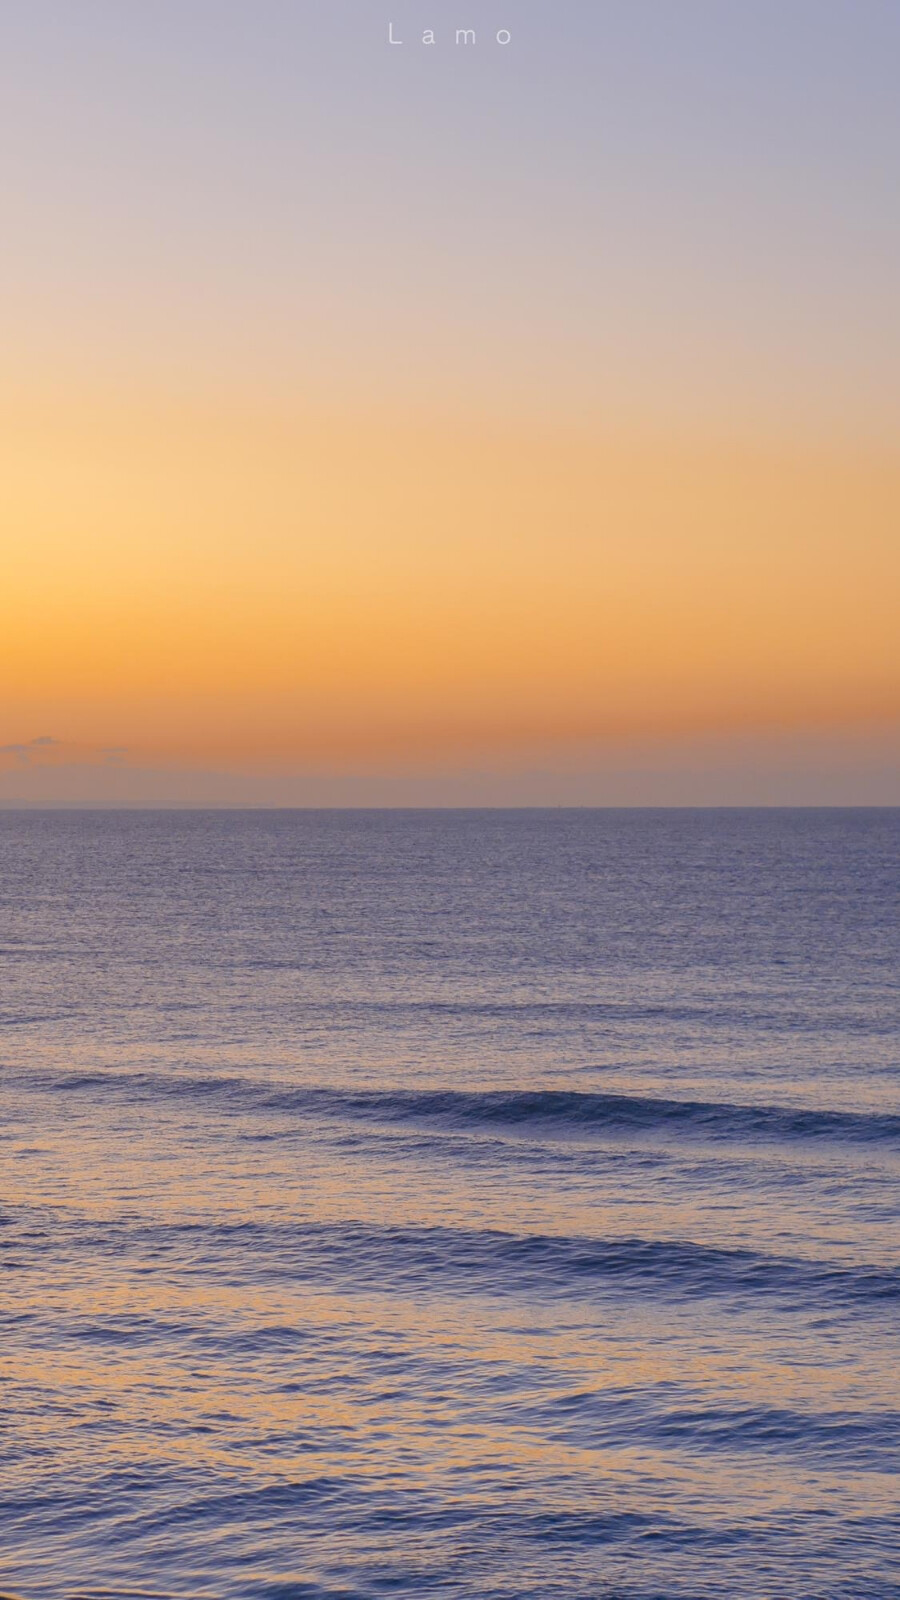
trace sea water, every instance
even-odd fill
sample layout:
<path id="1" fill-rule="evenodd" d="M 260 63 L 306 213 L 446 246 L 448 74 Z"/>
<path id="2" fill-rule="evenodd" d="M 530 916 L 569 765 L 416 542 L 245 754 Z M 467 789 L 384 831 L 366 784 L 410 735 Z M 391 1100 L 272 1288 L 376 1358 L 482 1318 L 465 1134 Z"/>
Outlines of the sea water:
<path id="1" fill-rule="evenodd" d="M 896 869 L 900 814 L 883 811 L 532 812 L 0 813 L 0 1107 L 2 1111 L 0 1589 L 28 1600 L 78 1596 L 293 1600 L 401 1595 L 533 1600 L 883 1600 L 898 1594 L 898 1171 Z"/>

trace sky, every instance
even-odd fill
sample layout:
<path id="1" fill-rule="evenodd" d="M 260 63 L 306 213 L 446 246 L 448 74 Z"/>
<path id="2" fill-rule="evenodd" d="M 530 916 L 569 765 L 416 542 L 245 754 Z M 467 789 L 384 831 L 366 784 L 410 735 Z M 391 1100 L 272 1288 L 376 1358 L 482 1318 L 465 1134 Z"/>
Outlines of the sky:
<path id="1" fill-rule="evenodd" d="M 0 344 L 0 805 L 898 804 L 900 501 L 900 4 L 895 0 L 73 0 L 0 0 Z"/>

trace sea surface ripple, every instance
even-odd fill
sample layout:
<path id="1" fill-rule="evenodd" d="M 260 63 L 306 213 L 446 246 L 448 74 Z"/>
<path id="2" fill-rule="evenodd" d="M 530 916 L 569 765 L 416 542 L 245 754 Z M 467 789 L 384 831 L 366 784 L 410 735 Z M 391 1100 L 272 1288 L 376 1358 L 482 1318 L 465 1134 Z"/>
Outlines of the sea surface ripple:
<path id="1" fill-rule="evenodd" d="M 897 1019 L 897 811 L 517 812 L 0 813 L 0 1375 L 0 1595 L 21 1600 L 369 1600 L 391 1595 L 487 1600 L 891 1600 L 900 1596 L 900 1462 Z"/>

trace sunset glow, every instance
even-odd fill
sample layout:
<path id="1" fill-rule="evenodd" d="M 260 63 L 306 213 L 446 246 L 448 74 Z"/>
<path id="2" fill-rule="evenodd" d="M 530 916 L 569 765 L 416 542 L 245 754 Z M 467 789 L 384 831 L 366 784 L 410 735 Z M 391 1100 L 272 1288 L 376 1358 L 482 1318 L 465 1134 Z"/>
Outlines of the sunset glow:
<path id="1" fill-rule="evenodd" d="M 38 797 L 58 766 L 291 776 L 307 775 L 584 769 L 584 798 L 605 799 L 599 774 L 634 742 L 828 737 L 851 780 L 860 739 L 890 765 L 900 704 L 895 627 L 898 586 L 897 326 L 878 203 L 889 175 L 880 127 L 897 113 L 874 80 L 838 158 L 832 97 L 849 93 L 838 14 L 813 31 L 811 7 L 795 6 L 789 28 L 770 6 L 719 33 L 701 7 L 648 42 L 636 8 L 612 8 L 605 25 L 578 8 L 590 74 L 536 4 L 520 6 L 514 50 L 466 58 L 405 56 L 369 34 L 370 9 L 264 6 L 249 56 L 246 7 L 216 7 L 216 55 L 203 51 L 198 17 L 166 3 L 152 13 L 93 6 L 68 38 L 74 69 L 63 73 L 43 7 L 7 19 L 3 54 L 12 73 L 4 163 L 29 147 L 29 186 L 14 188 L 0 459 L 5 543 L 0 629 L 4 721 L 0 797 Z M 775 28 L 800 84 L 745 74 L 739 47 Z M 764 87 L 785 148 L 777 169 L 748 139 Z M 857 233 L 861 171 L 874 232 Z M 874 6 L 869 30 L 893 26 Z"/>

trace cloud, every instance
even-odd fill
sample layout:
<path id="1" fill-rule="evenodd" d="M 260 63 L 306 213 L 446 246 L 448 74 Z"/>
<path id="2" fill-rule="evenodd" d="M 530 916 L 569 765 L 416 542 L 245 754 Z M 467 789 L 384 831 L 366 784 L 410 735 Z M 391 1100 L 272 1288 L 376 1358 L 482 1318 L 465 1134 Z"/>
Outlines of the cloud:
<path id="1" fill-rule="evenodd" d="M 49 749 L 59 747 L 61 741 L 48 735 L 42 735 L 24 743 L 11 743 L 0 746 L 0 755 L 13 755 L 22 765 L 29 765 L 33 756 Z"/>
<path id="2" fill-rule="evenodd" d="M 63 767 L 122 766 L 129 749 L 124 745 L 102 746 L 64 741 L 49 735 L 42 735 L 29 740 L 0 745 L 0 771 L 14 772 L 24 768 L 32 772 Z"/>

